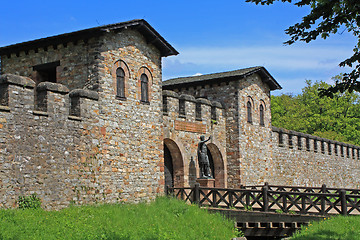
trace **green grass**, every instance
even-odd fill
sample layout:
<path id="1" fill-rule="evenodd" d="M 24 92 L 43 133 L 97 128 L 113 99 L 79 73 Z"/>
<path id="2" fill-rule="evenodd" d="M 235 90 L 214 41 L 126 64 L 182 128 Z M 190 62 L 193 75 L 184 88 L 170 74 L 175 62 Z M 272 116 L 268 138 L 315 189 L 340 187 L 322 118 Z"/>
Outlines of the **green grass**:
<path id="1" fill-rule="evenodd" d="M 225 219 L 221 216 L 217 214 L 210 214 L 194 205 L 188 205 L 181 201 L 164 197 L 160 197 L 150 204 L 143 203 L 139 204 L 114 204 L 87 206 L 74 206 L 58 211 L 45 211 L 41 209 L 22 209 L 0 210 L 0 239 L 17 239 L 45 239 L 49 240 L 54 239 L 65 239 L 69 240 L 74 239 L 135 239 L 160 239 L 230 239 L 236 236 L 236 232 L 234 229 L 234 223 Z"/>
<path id="2" fill-rule="evenodd" d="M 310 223 L 309 226 L 302 227 L 301 231 L 294 234 L 291 240 L 331 240 L 335 239 L 342 240 L 356 240 L 360 239 L 360 216 L 350 216 L 346 217 L 342 216 L 339 216 L 328 219 L 325 219 L 322 221 Z"/>

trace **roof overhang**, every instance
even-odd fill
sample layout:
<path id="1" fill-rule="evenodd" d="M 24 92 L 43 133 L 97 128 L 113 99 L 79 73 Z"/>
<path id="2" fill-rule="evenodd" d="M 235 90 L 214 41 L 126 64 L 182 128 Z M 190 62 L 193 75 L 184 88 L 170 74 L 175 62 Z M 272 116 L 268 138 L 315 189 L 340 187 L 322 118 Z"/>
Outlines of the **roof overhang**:
<path id="1" fill-rule="evenodd" d="M 258 74 L 263 82 L 269 86 L 270 90 L 274 90 L 283 89 L 280 85 L 271 75 L 264 67 L 258 66 L 260 67 L 254 67 L 225 72 L 196 76 L 188 77 L 184 77 L 176 78 L 165 81 L 162 83 L 163 89 L 167 90 L 168 89 L 172 89 L 182 87 L 195 86 L 199 85 L 210 84 L 233 81 L 243 79 L 253 74 Z"/>
<path id="2" fill-rule="evenodd" d="M 16 44 L 3 47 L 0 48 L 0 56 L 3 55 L 18 54 L 22 51 L 28 52 L 27 51 L 50 46 L 56 46 L 59 44 L 68 44 L 66 43 L 82 40 L 86 41 L 91 38 L 103 35 L 107 32 L 116 31 L 121 31 L 125 29 L 134 29 L 139 31 L 145 38 L 147 42 L 152 44 L 160 50 L 162 56 L 164 57 L 178 54 L 178 52 L 146 21 L 142 19 L 138 19 L 125 22 L 101 26 L 64 34 L 39 39 Z"/>

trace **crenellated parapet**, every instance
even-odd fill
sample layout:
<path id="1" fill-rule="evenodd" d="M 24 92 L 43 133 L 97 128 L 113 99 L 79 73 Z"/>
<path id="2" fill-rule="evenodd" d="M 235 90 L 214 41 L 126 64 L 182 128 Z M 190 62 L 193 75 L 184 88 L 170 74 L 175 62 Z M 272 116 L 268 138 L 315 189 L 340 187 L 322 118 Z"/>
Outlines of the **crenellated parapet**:
<path id="1" fill-rule="evenodd" d="M 180 95 L 173 91 L 167 90 L 163 90 L 163 114 L 172 118 L 179 118 L 186 119 L 190 121 L 205 121 L 203 122 L 209 121 L 216 122 L 223 118 L 223 106 L 218 102 L 214 101 L 210 101 L 204 98 L 199 98 L 195 99 L 192 95 L 184 94 Z"/>
<path id="2" fill-rule="evenodd" d="M 38 116 L 45 116 L 54 115 L 58 119 L 82 120 L 79 118 L 85 118 L 89 117 L 87 106 L 87 101 L 97 101 L 99 97 L 97 92 L 83 89 L 76 89 L 71 91 L 65 86 L 61 84 L 49 82 L 42 82 L 36 86 L 35 82 L 30 78 L 10 74 L 0 75 L 0 111 L 7 112 L 31 113 Z"/>
<path id="3" fill-rule="evenodd" d="M 311 152 L 317 154 L 324 154 L 338 156 L 346 158 L 360 159 L 360 147 L 353 145 L 345 143 L 327 139 L 303 133 L 276 127 L 272 127 L 274 143 L 275 144 L 282 148 L 294 149 L 304 151 Z"/>

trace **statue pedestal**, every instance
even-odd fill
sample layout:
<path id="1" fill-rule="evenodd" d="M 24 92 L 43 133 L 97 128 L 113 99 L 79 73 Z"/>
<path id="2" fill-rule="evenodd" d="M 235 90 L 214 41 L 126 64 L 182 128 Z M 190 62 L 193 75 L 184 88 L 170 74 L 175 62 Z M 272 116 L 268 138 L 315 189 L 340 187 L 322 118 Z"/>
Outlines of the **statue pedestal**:
<path id="1" fill-rule="evenodd" d="M 215 186 L 215 179 L 213 179 L 199 178 L 195 181 L 200 184 L 200 187 L 210 188 L 214 188 Z"/>

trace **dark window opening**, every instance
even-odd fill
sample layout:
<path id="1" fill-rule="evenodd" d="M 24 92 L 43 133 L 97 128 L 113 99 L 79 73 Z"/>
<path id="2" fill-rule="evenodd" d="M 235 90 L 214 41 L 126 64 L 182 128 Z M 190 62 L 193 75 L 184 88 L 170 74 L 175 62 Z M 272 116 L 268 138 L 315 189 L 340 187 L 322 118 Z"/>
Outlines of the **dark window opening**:
<path id="1" fill-rule="evenodd" d="M 309 151 L 310 151 L 310 140 L 307 136 L 306 141 L 306 150 Z"/>
<path id="2" fill-rule="evenodd" d="M 356 149 L 352 148 L 352 158 L 355 159 L 355 150 Z"/>
<path id="3" fill-rule="evenodd" d="M 142 74 L 140 79 L 141 81 L 141 101 L 144 102 L 148 103 L 149 102 L 149 98 L 148 93 L 149 92 L 148 85 L 148 78 L 146 74 Z"/>
<path id="4" fill-rule="evenodd" d="M 343 146 L 340 146 L 340 151 L 341 157 L 344 157 L 344 153 Z"/>
<path id="5" fill-rule="evenodd" d="M 185 118 L 186 114 L 186 110 L 185 107 L 186 109 L 185 103 L 185 99 L 181 98 L 179 100 L 179 117 Z"/>
<path id="6" fill-rule="evenodd" d="M 298 136 L 297 138 L 298 142 L 297 140 L 298 150 L 300 150 L 302 149 L 302 141 L 300 136 Z"/>
<path id="7" fill-rule="evenodd" d="M 325 153 L 325 148 L 324 143 L 325 142 L 321 141 L 321 153 L 325 154 L 323 153 Z"/>
<path id="8" fill-rule="evenodd" d="M 163 96 L 163 113 L 166 114 L 168 113 L 168 100 L 166 96 Z"/>
<path id="9" fill-rule="evenodd" d="M 358 148 L 357 151 L 357 158 L 360 159 L 360 150 Z"/>
<path id="10" fill-rule="evenodd" d="M 260 106 L 260 126 L 264 126 L 264 108 L 262 104 Z"/>
<path id="11" fill-rule="evenodd" d="M 349 153 L 349 147 L 346 147 L 346 155 L 348 159 L 349 157 L 350 154 Z"/>
<path id="12" fill-rule="evenodd" d="M 125 73 L 123 69 L 119 67 L 119 68 L 116 69 L 116 96 L 120 98 L 125 98 Z"/>
<path id="13" fill-rule="evenodd" d="M 201 104 L 202 103 L 196 102 L 195 109 L 196 107 L 195 111 L 196 117 L 195 115 L 196 120 L 201 121 L 202 119 Z"/>
<path id="14" fill-rule="evenodd" d="M 293 140 L 292 142 L 293 135 L 289 134 L 288 136 L 288 140 L 289 148 L 293 148 Z"/>
<path id="15" fill-rule="evenodd" d="M 317 152 L 318 150 L 317 140 L 314 139 L 314 152 Z"/>
<path id="16" fill-rule="evenodd" d="M 252 108 L 251 103 L 249 100 L 247 103 L 247 121 L 248 123 L 252 123 Z"/>
<path id="17" fill-rule="evenodd" d="M 332 153 L 331 144 L 332 143 L 328 142 L 328 154 L 331 155 Z"/>
<path id="18" fill-rule="evenodd" d="M 36 71 L 37 75 L 36 79 L 37 83 L 44 82 L 52 82 L 56 83 L 57 81 L 57 72 L 56 70 L 57 66 L 60 66 L 60 61 L 55 61 L 57 62 L 54 62 L 33 66 L 33 71 Z"/>
<path id="19" fill-rule="evenodd" d="M 211 120 L 215 120 L 216 122 L 217 118 L 216 111 L 216 107 L 214 106 L 212 106 L 211 109 Z"/>
<path id="20" fill-rule="evenodd" d="M 279 140 L 278 138 L 279 142 L 279 146 L 282 147 L 283 147 L 283 133 L 279 132 Z"/>
<path id="21" fill-rule="evenodd" d="M 334 146 L 334 152 L 337 157 L 338 154 L 338 146 L 336 143 Z"/>

